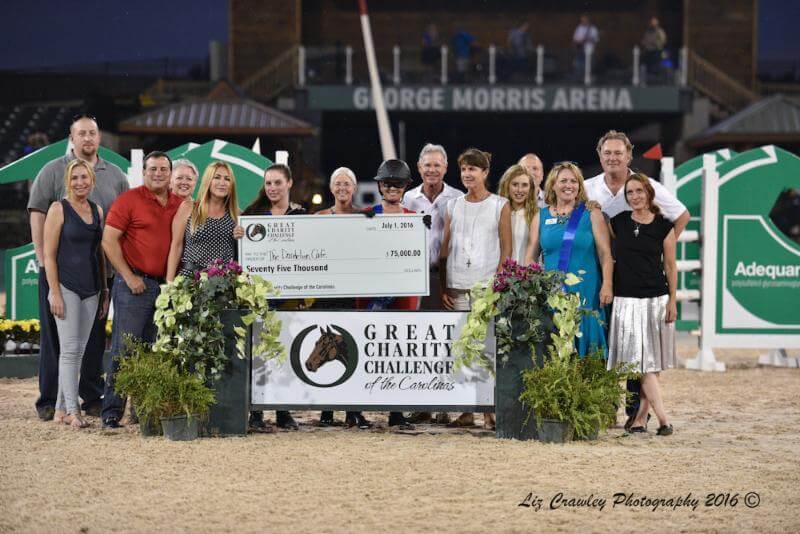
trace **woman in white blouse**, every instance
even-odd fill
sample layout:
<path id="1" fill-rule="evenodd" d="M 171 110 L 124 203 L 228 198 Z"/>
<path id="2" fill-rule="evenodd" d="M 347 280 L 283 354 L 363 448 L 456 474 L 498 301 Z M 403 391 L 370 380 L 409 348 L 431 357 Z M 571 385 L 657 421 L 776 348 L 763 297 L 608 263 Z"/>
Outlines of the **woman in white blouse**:
<path id="1" fill-rule="evenodd" d="M 498 186 L 498 194 L 502 197 L 507 198 L 510 204 L 511 218 L 512 241 L 511 258 L 520 264 L 524 262 L 530 224 L 538 210 L 538 192 L 533 178 L 522 165 L 516 164 L 508 168 L 503 175 Z"/>
<path id="2" fill-rule="evenodd" d="M 465 195 L 449 200 L 446 209 L 443 239 L 441 248 L 439 269 L 442 286 L 442 298 L 445 308 L 451 310 L 466 311 L 470 309 L 470 291 L 477 283 L 490 281 L 511 252 L 511 234 L 510 211 L 507 199 L 491 193 L 487 188 L 491 154 L 470 147 L 458 159 L 462 183 L 467 191 Z M 463 413 L 451 426 L 474 426 L 474 416 L 470 413 Z M 484 425 L 488 428 L 494 428 L 494 414 L 487 413 L 484 417 Z"/>

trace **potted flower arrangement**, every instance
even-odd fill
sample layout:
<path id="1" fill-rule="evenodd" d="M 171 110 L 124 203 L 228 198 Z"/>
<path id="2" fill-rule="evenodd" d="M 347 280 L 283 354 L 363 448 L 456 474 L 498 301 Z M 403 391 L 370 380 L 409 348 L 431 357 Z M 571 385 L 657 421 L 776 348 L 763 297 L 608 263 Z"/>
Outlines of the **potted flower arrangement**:
<path id="1" fill-rule="evenodd" d="M 212 434 L 246 434 L 249 403 L 249 367 L 251 354 L 264 359 L 283 358 L 286 351 L 278 339 L 281 325 L 274 311 L 269 307 L 268 299 L 278 294 L 270 282 L 244 272 L 235 261 L 214 260 L 208 267 L 193 277 L 178 276 L 170 283 L 162 286 L 161 293 L 157 299 L 154 320 L 158 333 L 153 349 L 171 356 L 179 368 L 207 379 L 215 391 L 217 403 L 211 409 L 208 427 Z M 258 320 L 258 341 L 250 347 L 251 327 Z"/>
<path id="2" fill-rule="evenodd" d="M 204 378 L 194 373 L 184 372 L 167 354 L 149 349 L 145 344 L 129 341 L 127 348 L 129 356 L 119 359 L 120 367 L 116 377 L 116 388 L 121 394 L 130 396 L 140 418 L 140 430 L 143 435 L 154 435 L 158 433 L 153 427 L 155 422 L 160 421 L 164 436 L 168 439 L 176 441 L 194 440 L 199 436 L 198 423 L 208 412 L 215 399 L 213 390 L 206 385 Z"/>
<path id="3" fill-rule="evenodd" d="M 543 363 L 544 344 L 552 327 L 552 312 L 547 304 L 548 295 L 561 291 L 566 276 L 556 271 L 545 271 L 539 263 L 523 266 L 510 259 L 505 261 L 500 270 L 489 283 L 479 284 L 471 291 L 472 307 L 459 338 L 454 344 L 453 348 L 456 355 L 456 368 L 463 366 L 481 366 L 496 376 L 495 405 L 497 436 L 501 438 L 535 439 L 535 429 L 525 424 L 527 411 L 519 399 L 522 388 L 522 371 Z M 497 364 L 487 354 L 485 345 L 490 327 L 494 328 Z"/>
<path id="4" fill-rule="evenodd" d="M 149 394 L 150 387 L 161 379 L 162 365 L 166 360 L 166 356 L 162 353 L 153 351 L 149 345 L 126 335 L 124 341 L 125 357 L 118 357 L 119 367 L 115 377 L 115 389 L 122 397 L 128 397 L 135 408 L 139 421 L 139 428 L 142 436 L 153 436 L 162 434 L 159 419 L 161 412 L 160 406 L 152 404 L 152 398 Z"/>
<path id="5" fill-rule="evenodd" d="M 523 371 L 524 388 L 519 398 L 530 410 L 529 414 L 535 417 L 538 437 L 541 441 L 561 443 L 571 440 L 575 436 L 585 439 L 591 439 L 615 421 L 617 406 L 627 393 L 620 384 L 628 375 L 627 368 L 617 368 L 607 371 L 601 352 L 581 358 L 575 348 L 574 341 L 580 334 L 580 323 L 583 312 L 580 308 L 579 294 L 560 292 L 548 296 L 548 303 L 554 311 L 553 320 L 556 330 L 551 336 L 551 343 L 548 347 L 548 358 L 543 366 Z"/>
<path id="6" fill-rule="evenodd" d="M 543 270 L 541 265 L 522 266 L 508 259 L 490 283 L 477 286 L 472 291 L 473 305 L 459 339 L 454 344 L 457 365 L 479 365 L 493 372 L 495 363 L 487 355 L 485 344 L 490 325 L 494 322 L 497 359 L 495 404 L 497 416 L 497 437 L 532 439 L 538 438 L 544 441 L 567 441 L 574 435 L 590 437 L 614 422 L 617 405 L 625 393 L 619 382 L 628 375 L 625 369 L 605 370 L 605 360 L 598 354 L 582 359 L 577 353 L 574 341 L 580 334 L 581 318 L 588 312 L 580 309 L 580 296 L 564 289 L 581 281 L 574 274 Z M 532 414 L 537 425 L 529 424 Z"/>

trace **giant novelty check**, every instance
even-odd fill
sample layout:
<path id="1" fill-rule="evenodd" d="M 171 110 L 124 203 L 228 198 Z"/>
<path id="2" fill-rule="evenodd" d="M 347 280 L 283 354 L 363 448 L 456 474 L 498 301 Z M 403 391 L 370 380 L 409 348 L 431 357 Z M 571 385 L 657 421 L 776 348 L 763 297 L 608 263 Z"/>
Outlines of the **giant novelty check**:
<path id="1" fill-rule="evenodd" d="M 427 295 L 429 291 L 429 266 L 427 241 L 427 229 L 420 215 L 380 215 L 370 218 L 360 215 L 302 216 L 244 216 L 239 220 L 245 231 L 245 236 L 239 240 L 239 260 L 245 271 L 260 276 L 269 281 L 280 291 L 280 298 L 409 296 Z"/>

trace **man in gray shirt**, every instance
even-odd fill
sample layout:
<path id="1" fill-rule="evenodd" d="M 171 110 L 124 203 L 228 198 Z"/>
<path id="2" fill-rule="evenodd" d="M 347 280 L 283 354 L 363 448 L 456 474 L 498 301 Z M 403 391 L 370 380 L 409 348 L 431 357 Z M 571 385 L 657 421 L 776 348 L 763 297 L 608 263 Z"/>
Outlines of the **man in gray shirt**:
<path id="1" fill-rule="evenodd" d="M 126 176 L 117 166 L 97 156 L 101 136 L 96 120 L 88 115 L 75 116 L 70 128 L 70 138 L 73 148 L 69 153 L 48 163 L 42 168 L 33 182 L 27 207 L 30 219 L 31 234 L 39 269 L 40 358 L 39 365 L 39 397 L 36 403 L 36 410 L 40 418 L 45 421 L 53 418 L 58 388 L 58 362 L 60 350 L 54 318 L 50 311 L 48 300 L 49 287 L 45 276 L 43 250 L 45 216 L 51 204 L 65 197 L 64 175 L 67 164 L 78 157 L 92 164 L 96 175 L 96 184 L 89 198 L 101 207 L 106 214 L 112 202 L 123 192 L 130 188 Z M 105 349 L 105 326 L 103 321 L 96 320 L 86 347 L 81 370 L 79 394 L 83 401 L 82 407 L 88 415 L 99 415 L 103 390 L 101 374 L 103 353 Z M 113 272 L 107 271 L 108 276 L 113 277 Z"/>

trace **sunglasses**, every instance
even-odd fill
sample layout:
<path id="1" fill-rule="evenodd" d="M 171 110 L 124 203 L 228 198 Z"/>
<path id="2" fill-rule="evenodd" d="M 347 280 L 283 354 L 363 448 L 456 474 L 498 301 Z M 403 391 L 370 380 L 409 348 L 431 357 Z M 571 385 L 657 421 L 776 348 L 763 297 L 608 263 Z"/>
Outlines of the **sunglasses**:
<path id="1" fill-rule="evenodd" d="M 381 182 L 385 188 L 403 189 L 407 186 L 407 182 L 402 180 L 383 180 Z"/>

